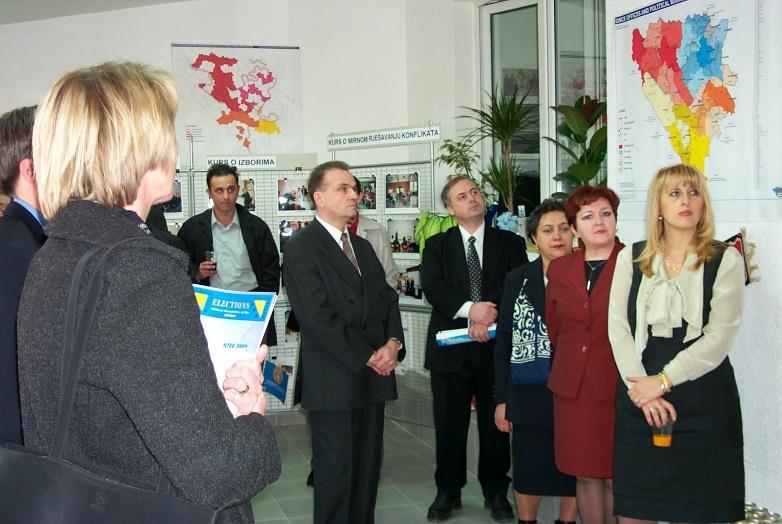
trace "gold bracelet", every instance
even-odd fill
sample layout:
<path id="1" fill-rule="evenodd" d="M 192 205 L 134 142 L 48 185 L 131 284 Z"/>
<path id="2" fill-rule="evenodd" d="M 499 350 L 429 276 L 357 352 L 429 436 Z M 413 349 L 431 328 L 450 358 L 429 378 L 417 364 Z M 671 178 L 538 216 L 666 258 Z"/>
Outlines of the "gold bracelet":
<path id="1" fill-rule="evenodd" d="M 661 390 L 665 393 L 669 393 L 671 390 L 671 385 L 668 378 L 665 374 L 664 372 L 661 372 L 657 375 L 658 379 L 659 377 Z"/>

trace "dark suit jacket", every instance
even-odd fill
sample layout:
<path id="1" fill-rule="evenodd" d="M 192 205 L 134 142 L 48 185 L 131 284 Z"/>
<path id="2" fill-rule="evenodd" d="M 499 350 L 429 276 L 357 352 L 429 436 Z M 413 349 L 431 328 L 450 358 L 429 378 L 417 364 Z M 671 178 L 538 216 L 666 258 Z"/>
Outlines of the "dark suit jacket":
<path id="1" fill-rule="evenodd" d="M 574 400 L 584 395 L 593 400 L 609 400 L 615 397 L 618 375 L 607 333 L 608 323 L 608 306 L 611 283 L 617 255 L 624 245 L 617 242 L 591 294 L 586 291 L 584 251 L 580 250 L 552 261 L 549 266 L 547 275 L 549 280 L 546 290 L 546 321 L 550 340 L 556 349 L 548 382 L 549 389 L 558 396 Z"/>
<path id="2" fill-rule="evenodd" d="M 22 432 L 17 373 L 16 323 L 18 306 L 26 274 L 32 257 L 43 244 L 46 238 L 42 228 L 36 219 L 22 206 L 12 201 L 7 207 L 4 215 L 0 220 L 0 440 L 22 443 Z"/>
<path id="3" fill-rule="evenodd" d="M 311 410 L 344 410 L 360 408 L 371 403 L 397 399 L 395 375 L 384 377 L 377 374 L 366 365 L 373 352 L 393 336 L 403 342 L 403 333 L 397 293 L 385 282 L 385 273 L 371 246 L 366 240 L 351 234 L 350 238 L 361 273 L 357 272 L 329 233 L 316 219 L 308 226 L 285 244 L 283 270 L 287 293 L 301 330 L 300 356 L 300 373 L 302 388 L 302 407 Z M 405 357 L 403 348 L 399 355 L 399 361 Z"/>
<path id="4" fill-rule="evenodd" d="M 490 377 L 493 375 L 493 339 L 485 344 L 475 342 L 438 348 L 434 338 L 438 331 L 467 327 L 467 319 L 452 319 L 462 305 L 469 300 L 469 277 L 464 246 L 459 228 L 454 227 L 445 232 L 435 235 L 427 240 L 421 266 L 421 285 L 427 299 L 432 306 L 432 312 L 428 330 L 425 360 L 425 367 L 434 372 L 452 373 L 461 371 L 468 359 L 471 364 L 480 366 L 480 371 Z M 499 306 L 502 294 L 504 278 L 509 271 L 528 262 L 524 239 L 515 234 L 486 226 L 483 247 L 482 282 L 481 301 L 491 301 Z"/>
<path id="5" fill-rule="evenodd" d="M 248 252 L 250 263 L 259 286 L 254 290 L 279 293 L 280 267 L 278 250 L 268 225 L 261 219 L 255 215 L 248 212 L 243 206 L 236 204 L 236 209 L 243 240 Z M 214 251 L 211 222 L 212 210 L 208 209 L 203 212 L 188 219 L 182 226 L 177 235 L 185 244 L 190 255 L 191 263 L 190 267 L 191 278 L 195 278 L 195 271 L 200 263 L 205 260 L 205 251 Z M 274 320 L 272 317 L 265 338 L 266 343 L 270 345 L 277 345 L 277 338 Z M 209 286 L 209 279 L 197 283 Z"/>

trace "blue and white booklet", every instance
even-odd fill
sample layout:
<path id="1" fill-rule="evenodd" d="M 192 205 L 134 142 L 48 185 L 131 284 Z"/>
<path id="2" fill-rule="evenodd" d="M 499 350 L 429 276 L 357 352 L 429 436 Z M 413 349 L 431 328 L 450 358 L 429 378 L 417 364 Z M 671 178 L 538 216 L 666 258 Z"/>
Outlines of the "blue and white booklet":
<path id="1" fill-rule="evenodd" d="M 444 330 L 436 333 L 436 344 L 441 347 L 466 343 L 475 341 L 468 336 L 468 328 L 459 328 L 461 329 Z M 488 334 L 490 339 L 496 338 L 496 323 L 488 327 Z"/>
<path id="2" fill-rule="evenodd" d="M 216 379 L 221 390 L 226 371 L 237 361 L 255 358 L 269 322 L 272 317 L 277 298 L 276 292 L 247 292 L 231 291 L 200 285 L 193 285 L 195 295 L 201 315 L 200 319 L 207 339 L 211 358 L 215 369 Z M 237 416 L 236 408 L 232 403 L 227 401 L 228 406 L 234 416 Z"/>

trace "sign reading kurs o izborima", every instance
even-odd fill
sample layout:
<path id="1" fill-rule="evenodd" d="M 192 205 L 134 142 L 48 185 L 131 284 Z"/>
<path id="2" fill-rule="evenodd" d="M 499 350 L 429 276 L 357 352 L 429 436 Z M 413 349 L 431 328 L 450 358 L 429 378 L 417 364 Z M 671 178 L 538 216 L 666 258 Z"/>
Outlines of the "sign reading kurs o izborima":
<path id="1" fill-rule="evenodd" d="M 441 140 L 440 127 L 433 124 L 433 126 L 379 130 L 342 134 L 329 134 L 327 149 L 331 151 L 372 147 L 403 145 L 432 142 Z"/>
<path id="2" fill-rule="evenodd" d="M 277 165 L 276 157 L 272 156 L 207 156 L 207 165 L 210 167 L 216 164 L 225 164 L 240 169 L 244 168 L 261 169 L 275 169 Z"/>

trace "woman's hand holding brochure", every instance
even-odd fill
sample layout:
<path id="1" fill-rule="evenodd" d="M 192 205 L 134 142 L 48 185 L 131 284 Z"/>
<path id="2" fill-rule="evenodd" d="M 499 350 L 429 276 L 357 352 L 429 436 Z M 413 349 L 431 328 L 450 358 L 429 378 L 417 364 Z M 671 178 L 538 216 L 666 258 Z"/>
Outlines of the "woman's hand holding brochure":
<path id="1" fill-rule="evenodd" d="M 264 415 L 266 407 L 266 396 L 262 387 L 263 378 L 262 365 L 268 355 L 268 346 L 262 344 L 254 359 L 239 360 L 226 370 L 223 386 L 224 397 L 236 406 L 238 415 L 246 415 L 252 412 Z"/>

